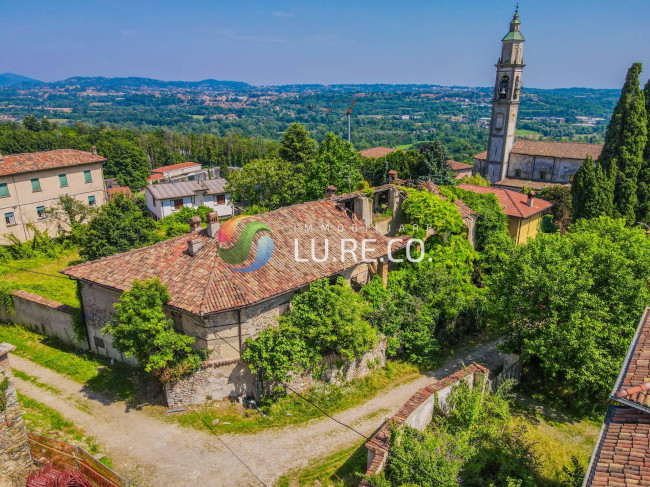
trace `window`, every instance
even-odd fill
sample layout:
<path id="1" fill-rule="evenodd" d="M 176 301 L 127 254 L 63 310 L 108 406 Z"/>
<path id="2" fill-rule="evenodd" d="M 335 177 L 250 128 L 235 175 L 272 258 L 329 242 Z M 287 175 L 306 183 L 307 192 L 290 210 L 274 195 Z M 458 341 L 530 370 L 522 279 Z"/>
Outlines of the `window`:
<path id="1" fill-rule="evenodd" d="M 10 196 L 7 183 L 1 183 L 0 186 L 0 197 L 6 197 Z"/>
<path id="2" fill-rule="evenodd" d="M 547 172 L 545 171 L 541 171 L 540 173 L 540 177 L 542 180 L 546 180 L 547 174 Z"/>
<path id="3" fill-rule="evenodd" d="M 225 195 L 216 195 L 216 203 L 220 205 L 223 204 L 225 204 Z"/>
<path id="4" fill-rule="evenodd" d="M 32 178 L 31 181 L 32 191 L 41 191 L 40 181 L 39 178 Z"/>
<path id="5" fill-rule="evenodd" d="M 521 169 L 516 169 L 515 172 L 516 177 L 520 178 L 522 174 L 522 173 Z"/>
<path id="6" fill-rule="evenodd" d="M 61 174 L 60 173 L 59 178 L 60 187 L 66 187 L 68 186 L 67 175 L 65 174 Z"/>
<path id="7" fill-rule="evenodd" d="M 84 173 L 84 177 L 85 183 L 90 183 L 92 182 L 92 178 L 91 171 L 89 170 L 85 170 Z"/>
<path id="8" fill-rule="evenodd" d="M 495 129 L 500 130 L 503 128 L 504 124 L 504 114 L 502 113 L 498 113 L 496 117 Z"/>
<path id="9" fill-rule="evenodd" d="M 46 217 L 45 210 L 45 207 L 43 206 L 38 206 L 36 209 L 38 218 L 41 219 L 47 218 Z"/>
<path id="10" fill-rule="evenodd" d="M 183 199 L 174 199 L 173 202 L 174 209 L 179 209 L 183 207 Z"/>
<path id="11" fill-rule="evenodd" d="M 96 206 L 96 203 L 95 196 L 89 196 L 88 199 L 88 205 L 91 206 Z"/>
<path id="12" fill-rule="evenodd" d="M 13 211 L 8 213 L 5 213 L 5 221 L 7 226 L 16 225 Z"/>

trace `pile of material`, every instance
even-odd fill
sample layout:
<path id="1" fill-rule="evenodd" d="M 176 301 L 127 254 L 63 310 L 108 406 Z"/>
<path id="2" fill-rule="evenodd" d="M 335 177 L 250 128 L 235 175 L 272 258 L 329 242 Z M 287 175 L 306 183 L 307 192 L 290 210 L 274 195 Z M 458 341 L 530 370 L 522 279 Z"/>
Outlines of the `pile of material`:
<path id="1" fill-rule="evenodd" d="M 28 477 L 26 483 L 26 487 L 94 487 L 80 472 L 68 469 L 61 471 L 53 468 L 52 464 L 48 464 L 40 469 L 31 473 Z"/>

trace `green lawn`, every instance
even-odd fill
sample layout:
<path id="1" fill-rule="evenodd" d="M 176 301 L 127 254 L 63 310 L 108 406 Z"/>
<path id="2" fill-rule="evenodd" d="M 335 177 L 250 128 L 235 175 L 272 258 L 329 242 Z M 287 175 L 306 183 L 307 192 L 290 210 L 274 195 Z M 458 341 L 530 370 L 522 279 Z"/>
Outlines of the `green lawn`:
<path id="1" fill-rule="evenodd" d="M 245 408 L 236 403 L 225 401 L 216 401 L 207 405 L 187 408 L 184 412 L 166 415 L 165 408 L 152 406 L 144 409 L 148 412 L 167 421 L 199 429 L 208 429 L 208 425 L 218 433 L 255 433 L 268 428 L 280 427 L 307 422 L 312 419 L 323 417 L 323 414 L 311 405 L 293 394 L 275 400 L 267 399 L 260 404 L 264 417 L 254 408 Z M 389 362 L 386 368 L 379 370 L 364 378 L 354 380 L 344 386 L 320 385 L 303 395 L 331 414 L 366 402 L 379 392 L 408 382 L 419 376 L 418 368 L 412 365 L 396 362 Z"/>
<path id="2" fill-rule="evenodd" d="M 398 150 L 407 150 L 411 148 L 414 144 L 412 142 L 411 144 L 407 144 L 401 145 L 394 147 Z"/>
<path id="3" fill-rule="evenodd" d="M 537 138 L 543 135 L 539 132 L 523 129 L 517 129 L 516 131 L 516 135 L 531 138 Z"/>
<path id="4" fill-rule="evenodd" d="M 95 455 L 101 451 L 101 447 L 94 437 L 85 435 L 83 430 L 75 426 L 73 422 L 66 419 L 58 412 L 42 403 L 31 398 L 23 394 L 18 393 L 18 400 L 20 405 L 25 426 L 28 431 L 44 436 L 82 447 L 90 454 Z M 99 460 L 111 469 L 112 467 L 112 460 L 107 456 L 103 456 Z"/>
<path id="5" fill-rule="evenodd" d="M 146 380 L 138 370 L 125 364 L 117 362 L 111 365 L 109 360 L 91 353 L 85 353 L 59 340 L 41 335 L 17 325 L 5 324 L 0 324 L 0 342 L 9 342 L 17 347 L 13 353 L 28 360 L 66 376 L 79 383 L 83 384 L 92 390 L 103 394 L 110 398 L 121 400 L 135 401 L 139 398 L 138 391 L 149 386 Z"/>
<path id="6" fill-rule="evenodd" d="M 41 256 L 27 259 L 15 260 L 0 264 L 0 279 L 10 289 L 22 289 L 47 298 L 78 308 L 79 302 L 76 293 L 76 282 L 57 272 L 62 269 L 80 261 L 77 250 L 71 250 L 54 259 Z M 37 271 L 42 274 L 29 273 L 23 270 L 30 270 Z M 61 277 L 49 277 L 41 274 L 57 275 Z"/>
<path id="7" fill-rule="evenodd" d="M 367 456 L 367 451 L 362 442 L 351 447 L 346 448 L 324 458 L 312 461 L 304 469 L 283 475 L 276 484 L 278 487 L 309 486 L 318 485 L 316 482 L 325 487 L 331 486 L 336 487 L 357 487 L 366 470 Z"/>

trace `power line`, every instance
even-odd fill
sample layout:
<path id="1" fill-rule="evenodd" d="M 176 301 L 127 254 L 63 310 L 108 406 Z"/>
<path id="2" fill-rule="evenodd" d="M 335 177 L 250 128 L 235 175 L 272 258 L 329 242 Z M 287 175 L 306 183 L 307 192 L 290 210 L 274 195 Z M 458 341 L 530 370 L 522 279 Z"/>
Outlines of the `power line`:
<path id="1" fill-rule="evenodd" d="M 66 279 L 71 279 L 67 276 L 59 275 L 46 273 L 30 270 L 23 269 L 5 264 L 4 263 L 0 263 L 0 265 L 19 271 L 24 272 L 40 275 L 44 276 L 51 277 Z"/>

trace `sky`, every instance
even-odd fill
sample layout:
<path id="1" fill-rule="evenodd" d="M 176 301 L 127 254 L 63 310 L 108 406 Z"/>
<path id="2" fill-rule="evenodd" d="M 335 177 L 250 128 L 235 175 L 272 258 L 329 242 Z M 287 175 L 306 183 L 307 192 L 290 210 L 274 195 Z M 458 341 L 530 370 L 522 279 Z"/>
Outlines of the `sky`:
<path id="1" fill-rule="evenodd" d="M 138 76 L 169 80 L 190 80 L 213 79 L 243 81 L 257 85 L 304 83 L 415 83 L 488 87 L 494 83 L 494 64 L 500 55 L 500 40 L 507 32 L 516 2 L 499 0 L 312 0 L 290 1 L 254 0 L 109 0 L 0 0 L 0 70 L 48 81 L 75 76 Z M 520 0 L 521 31 L 526 36 L 523 86 L 541 88 L 570 87 L 621 88 L 627 68 L 636 60 L 650 66 L 649 0 Z"/>

